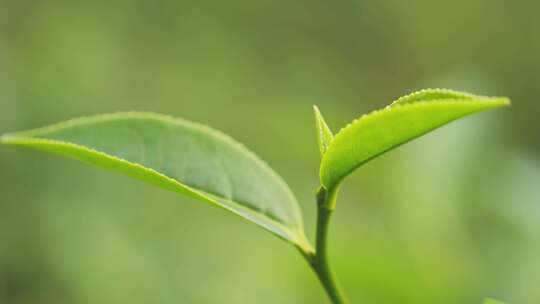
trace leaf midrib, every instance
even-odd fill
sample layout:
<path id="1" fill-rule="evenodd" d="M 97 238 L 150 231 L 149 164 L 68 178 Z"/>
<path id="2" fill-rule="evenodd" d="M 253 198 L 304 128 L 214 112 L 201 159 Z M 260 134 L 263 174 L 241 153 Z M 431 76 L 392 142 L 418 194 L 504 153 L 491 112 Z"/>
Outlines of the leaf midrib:
<path id="1" fill-rule="evenodd" d="M 129 161 L 117 156 L 114 156 L 104 152 L 88 147 L 84 145 L 41 137 L 45 134 L 61 131 L 68 128 L 94 124 L 95 123 L 115 121 L 120 121 L 128 119 L 151 119 L 160 122 L 167 122 L 180 127 L 185 127 L 192 128 L 211 135 L 224 141 L 232 147 L 240 151 L 262 168 L 265 172 L 273 177 L 287 193 L 290 200 L 296 202 L 296 198 L 280 175 L 273 171 L 269 165 L 244 145 L 221 131 L 199 123 L 158 113 L 148 112 L 131 111 L 129 112 L 120 112 L 103 114 L 76 118 L 44 127 L 25 131 L 2 135 L 2 139 L 18 137 L 19 138 L 34 139 L 44 139 L 58 142 L 66 144 L 68 143 L 82 147 L 89 151 L 94 151 L 116 159 L 120 159 L 132 164 L 137 164 L 142 167 L 156 172 L 166 177 L 179 183 L 184 183 L 142 164 Z M 280 220 L 270 215 L 264 214 L 274 219 Z M 252 204 L 245 204 L 252 207 Z M 189 188 L 195 188 L 190 185 Z M 218 198 L 222 195 L 216 195 Z M 279 221 L 280 223 L 285 224 L 284 222 Z M 229 200 L 231 198 L 223 198 Z M 303 226 L 302 220 L 300 223 Z M 237 203 L 244 203 L 239 201 Z"/>
<path id="2" fill-rule="evenodd" d="M 212 192 L 198 189 L 186 183 L 177 180 L 153 169 L 138 163 L 134 162 L 79 144 L 44 138 L 27 137 L 7 134 L 0 137 L 0 142 L 8 144 L 28 145 L 37 144 L 42 144 L 71 147 L 77 149 L 110 159 L 119 163 L 123 163 L 140 169 L 147 173 L 161 178 L 165 181 L 171 183 L 180 188 L 188 190 L 196 194 L 202 200 L 235 213 L 234 209 L 220 203 L 217 199 L 225 201 L 236 208 L 244 210 L 254 216 L 274 225 L 289 234 L 292 240 L 298 240 L 298 236 L 303 235 L 303 230 L 301 226 L 297 231 L 291 229 L 284 223 L 266 213 L 262 213 L 252 207 L 251 204 L 241 205 L 245 203 L 239 201 L 233 200 Z M 39 129 L 34 129 L 34 131 Z"/>

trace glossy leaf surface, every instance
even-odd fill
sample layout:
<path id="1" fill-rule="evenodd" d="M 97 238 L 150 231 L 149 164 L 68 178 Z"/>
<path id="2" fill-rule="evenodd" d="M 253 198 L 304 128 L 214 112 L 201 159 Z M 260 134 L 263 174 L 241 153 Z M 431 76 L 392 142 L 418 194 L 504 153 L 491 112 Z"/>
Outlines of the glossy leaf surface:
<path id="1" fill-rule="evenodd" d="M 25 146 L 66 156 L 128 175 L 168 190 L 188 195 L 192 198 L 220 206 L 244 218 L 301 247 L 309 247 L 304 234 L 301 214 L 296 200 L 283 180 L 253 153 L 237 142 L 222 133 L 202 125 L 161 115 L 148 113 L 118 113 L 78 119 L 39 129 L 2 136 L 2 143 Z"/>
<path id="2" fill-rule="evenodd" d="M 396 101 L 386 108 L 372 112 L 357 119 L 341 130 L 334 138 L 323 157 L 320 170 L 321 183 L 325 188 L 330 189 L 337 187 L 341 180 L 357 168 L 377 156 L 443 125 L 460 118 L 477 112 L 509 105 L 510 101 L 506 98 L 493 98 L 446 90 L 424 90 L 401 98 Z"/>

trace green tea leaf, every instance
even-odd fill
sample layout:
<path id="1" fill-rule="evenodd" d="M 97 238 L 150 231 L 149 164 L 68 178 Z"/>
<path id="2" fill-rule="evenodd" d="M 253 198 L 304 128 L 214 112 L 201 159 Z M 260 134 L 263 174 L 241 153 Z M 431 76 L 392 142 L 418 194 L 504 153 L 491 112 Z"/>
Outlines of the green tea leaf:
<path id="1" fill-rule="evenodd" d="M 317 138 L 319 148 L 321 156 L 324 155 L 328 147 L 333 139 L 333 135 L 330 129 L 326 123 L 324 119 L 317 106 L 313 106 L 316 124 Z"/>
<path id="2" fill-rule="evenodd" d="M 493 98 L 473 95 L 447 90 L 424 90 L 401 98 L 396 101 L 386 108 L 372 112 L 359 118 L 341 130 L 334 138 L 327 150 L 321 162 L 320 172 L 321 184 L 328 189 L 334 189 L 350 173 L 360 166 L 372 159 L 398 146 L 452 121 L 470 114 L 490 109 L 509 105 L 510 101 L 506 98 Z"/>
<path id="3" fill-rule="evenodd" d="M 237 142 L 222 133 L 202 125 L 157 114 L 132 112 L 104 115 L 77 119 L 39 129 L 5 135 L 1 139 L 1 143 L 25 146 L 66 156 L 91 164 L 122 173 L 174 192 L 182 193 L 195 199 L 220 206 L 270 231 L 278 236 L 306 249 L 309 245 L 304 234 L 302 218 L 296 199 L 283 180 L 253 153 Z"/>

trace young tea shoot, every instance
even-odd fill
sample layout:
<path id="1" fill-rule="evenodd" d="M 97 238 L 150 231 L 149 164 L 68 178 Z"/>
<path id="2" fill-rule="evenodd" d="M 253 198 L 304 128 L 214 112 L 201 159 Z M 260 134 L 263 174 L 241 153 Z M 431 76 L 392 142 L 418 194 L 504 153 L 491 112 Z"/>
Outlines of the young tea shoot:
<path id="1" fill-rule="evenodd" d="M 332 303 L 347 303 L 330 269 L 327 251 L 327 235 L 330 218 L 335 208 L 341 182 L 351 173 L 374 158 L 443 125 L 468 115 L 510 105 L 508 98 L 480 96 L 443 89 L 427 89 L 400 98 L 384 108 L 362 116 L 346 126 L 334 135 L 317 107 L 314 106 L 317 138 L 321 156 L 320 171 L 320 182 L 316 197 L 318 215 L 315 245 L 311 244 L 305 234 L 302 216 L 297 200 L 283 179 L 264 162 L 244 146 L 228 136 L 207 126 L 159 114 L 135 112 L 108 114 L 71 120 L 46 127 L 3 135 L 0 140 L 4 144 L 23 146 L 72 158 L 135 178 L 161 188 L 188 196 L 196 200 L 221 207 L 263 228 L 295 246 L 313 270 Z M 485 303 L 500 303 L 488 299 Z"/>

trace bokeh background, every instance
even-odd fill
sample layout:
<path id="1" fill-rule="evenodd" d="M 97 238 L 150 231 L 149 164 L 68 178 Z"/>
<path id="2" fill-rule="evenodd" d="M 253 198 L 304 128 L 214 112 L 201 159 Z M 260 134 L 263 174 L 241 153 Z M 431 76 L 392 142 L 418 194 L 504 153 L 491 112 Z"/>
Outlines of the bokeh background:
<path id="1" fill-rule="evenodd" d="M 484 113 L 456 122 L 379 158 L 359 170 L 344 185 L 331 230 L 331 260 L 352 303 L 388 304 L 479 303 L 487 295 L 516 304 L 540 304 L 540 28 L 539 1 L 475 0 L 437 1 L 322 1 L 244 0 L 120 1 L 0 0 L 0 133 L 37 127 L 74 117 L 113 111 L 141 110 L 165 113 L 213 125 L 243 142 L 273 166 L 287 180 L 301 203 L 309 235 L 313 237 L 314 200 L 319 162 L 311 106 L 317 103 L 335 131 L 361 114 L 381 107 L 400 96 L 420 88 L 441 87 L 512 97 L 513 107 Z M 222 210 L 114 174 L 49 155 L 14 147 L 0 147 L 0 303 L 328 303 L 317 281 L 296 251 L 270 234 Z"/>

